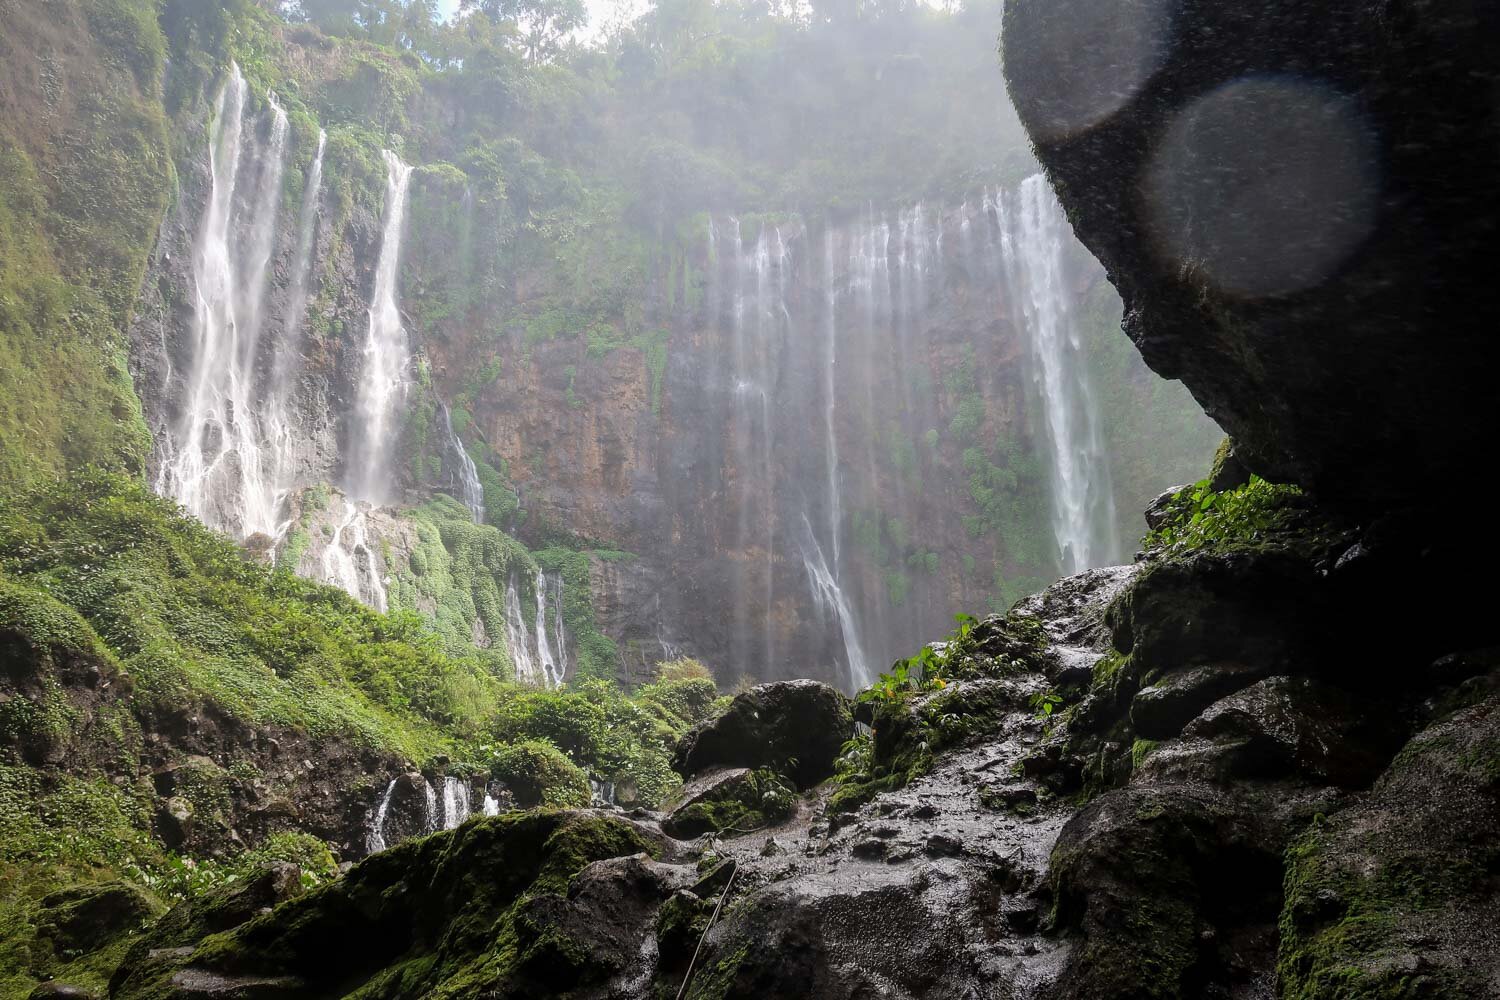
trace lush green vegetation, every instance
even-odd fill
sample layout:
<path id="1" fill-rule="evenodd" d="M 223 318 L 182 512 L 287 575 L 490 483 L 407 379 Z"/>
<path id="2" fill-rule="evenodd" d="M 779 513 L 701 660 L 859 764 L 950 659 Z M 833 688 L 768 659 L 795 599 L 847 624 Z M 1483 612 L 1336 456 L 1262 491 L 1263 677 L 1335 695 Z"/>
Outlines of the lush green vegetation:
<path id="1" fill-rule="evenodd" d="M 164 44 L 150 0 L 71 0 L 48 9 L 7 15 L 6 56 L 0 69 L 5 114 L 0 115 L 0 486 L 88 463 L 143 470 L 150 442 L 127 370 L 123 332 L 143 277 L 149 247 L 164 210 L 172 178 L 164 116 L 155 95 L 160 83 Z M 82 44 L 64 76 L 38 68 L 38 60 L 69 22 L 86 19 L 94 35 L 66 45 Z M 64 115 L 47 110 L 61 101 L 71 109 Z"/>
<path id="2" fill-rule="evenodd" d="M 1176 551 L 1237 546 L 1258 546 L 1270 540 L 1287 541 L 1293 535 L 1320 536 L 1326 527 L 1325 521 L 1307 516 L 1310 506 L 1301 489 L 1291 485 L 1273 484 L 1252 475 L 1246 485 L 1214 492 L 1208 479 L 1202 480 L 1176 493 L 1171 500 L 1167 519 L 1143 540 L 1144 546 Z"/>
<path id="3" fill-rule="evenodd" d="M 628 696 L 610 683 L 593 681 L 576 690 L 540 691 L 514 686 L 476 649 L 450 654 L 442 629 L 407 611 L 379 616 L 341 593 L 255 561 L 124 474 L 88 471 L 64 480 L 38 483 L 0 500 L 0 656 L 18 693 L 0 700 L 0 868 L 7 885 L 0 904 L 0 995 L 25 994 L 40 973 L 64 969 L 73 980 L 100 984 L 126 942 L 75 967 L 68 956 L 41 961 L 25 948 L 40 917 L 41 897 L 77 883 L 121 877 L 154 900 L 192 896 L 239 878 L 266 860 L 295 860 L 313 883 L 334 870 L 326 845 L 306 836 L 276 835 L 248 850 L 217 838 L 214 856 L 171 853 L 153 833 L 163 801 L 141 771 L 145 743 L 159 727 L 198 713 L 268 736 L 294 733 L 366 747 L 421 765 L 442 759 L 458 774 L 484 770 L 511 784 L 524 804 L 587 805 L 590 775 L 617 783 L 633 799 L 655 805 L 679 782 L 666 762 L 680 733 L 714 709 L 718 692 L 700 664 L 674 662 L 661 680 Z M 183 766 L 176 791 L 201 818 L 228 821 L 228 781 L 259 779 L 254 738 L 230 761 Z M 439 500 L 434 520 L 457 531 L 458 517 Z M 492 546 L 500 532 L 467 524 Z"/>

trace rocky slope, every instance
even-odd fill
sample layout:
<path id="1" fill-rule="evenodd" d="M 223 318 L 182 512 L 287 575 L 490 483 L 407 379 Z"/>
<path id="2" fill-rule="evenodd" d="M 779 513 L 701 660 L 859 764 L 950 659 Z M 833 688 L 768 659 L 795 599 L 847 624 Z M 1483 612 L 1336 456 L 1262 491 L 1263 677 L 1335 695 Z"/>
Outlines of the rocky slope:
<path id="1" fill-rule="evenodd" d="M 814 686 L 757 687 L 681 743 L 677 763 L 693 778 L 674 811 L 489 819 L 359 864 L 342 882 L 295 900 L 218 938 L 179 941 L 151 963 L 123 966 L 113 996 L 230 996 L 253 985 L 267 996 L 672 996 L 690 972 L 687 997 L 941 996 L 1085 998 L 1499 996 L 1494 846 L 1484 832 L 1500 802 L 1494 771 L 1499 700 L 1493 653 L 1402 655 L 1379 689 L 1330 653 L 1325 639 L 1371 626 L 1358 605 L 1324 613 L 1315 629 L 1288 628 L 1288 608 L 1339 607 L 1349 578 L 1330 569 L 1363 539 L 1315 518 L 1293 494 L 1266 499 L 1260 528 L 1213 544 L 1159 548 L 1141 564 L 1064 580 L 1008 615 L 978 624 L 938 651 L 937 682 L 873 703 L 874 738 L 834 759 L 831 739 L 850 718 Z M 344 934 L 394 934 L 383 952 L 336 946 Z M 464 872 L 502 879 L 483 893 L 443 889 Z M 393 912 L 432 914 L 411 927 Z M 564 849 L 587 830 L 588 848 Z"/>

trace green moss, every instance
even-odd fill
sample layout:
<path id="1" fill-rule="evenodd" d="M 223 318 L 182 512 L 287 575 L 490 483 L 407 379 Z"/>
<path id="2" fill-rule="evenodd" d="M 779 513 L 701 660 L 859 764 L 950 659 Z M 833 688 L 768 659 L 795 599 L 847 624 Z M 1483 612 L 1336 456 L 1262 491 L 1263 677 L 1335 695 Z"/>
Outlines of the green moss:
<path id="1" fill-rule="evenodd" d="M 1317 821 L 1288 851 L 1277 967 L 1283 996 L 1289 1000 L 1415 1000 L 1426 997 L 1478 995 L 1484 988 L 1476 981 L 1463 981 L 1449 968 L 1384 960 L 1401 948 L 1415 914 L 1439 909 L 1472 893 L 1486 876 L 1478 864 L 1422 854 L 1423 844 L 1408 856 L 1383 855 L 1374 868 L 1355 871 L 1330 851 L 1328 828 Z"/>
<path id="2" fill-rule="evenodd" d="M 138 712 L 172 712 L 201 699 L 245 723 L 298 726 L 311 734 L 394 750 L 411 759 L 425 759 L 450 743 L 440 730 L 457 716 L 456 692 L 477 675 L 474 662 L 446 658 L 418 620 L 373 614 L 338 592 L 246 560 L 238 548 L 187 518 L 135 481 L 109 475 L 80 475 L 66 481 L 39 485 L 12 498 L 0 514 L 0 606 L 39 635 L 53 636 L 131 677 Z"/>
<path id="3" fill-rule="evenodd" d="M 557 995 L 557 984 L 576 981 L 591 959 L 547 917 L 578 872 L 593 861 L 641 853 L 657 856 L 660 845 L 632 823 L 604 814 L 546 811 L 475 820 L 454 831 L 407 843 L 362 862 L 344 877 L 282 904 L 273 915 L 204 939 L 190 959 L 195 967 L 269 975 L 297 975 L 308 982 L 313 993 L 408 1000 L 471 996 L 497 991 L 507 995 Z M 116 995 L 119 1000 L 155 998 L 185 959 L 169 959 Z M 347 983 L 364 984 L 351 992 Z"/>
<path id="4" fill-rule="evenodd" d="M 672 812 L 669 829 L 678 837 L 691 837 L 710 832 L 723 833 L 747 833 L 763 828 L 790 815 L 796 800 L 796 793 L 784 778 L 769 769 L 759 769 L 738 780 L 721 785 L 708 797 Z"/>
<path id="5" fill-rule="evenodd" d="M 1158 741 L 1141 739 L 1136 739 L 1132 745 L 1131 756 L 1132 770 L 1138 770 L 1149 756 L 1156 750 L 1159 745 Z"/>
<path id="6" fill-rule="evenodd" d="M 450 656 L 476 656 L 493 677 L 513 680 L 515 671 L 505 644 L 505 588 L 512 577 L 524 588 L 535 578 L 536 564 L 522 545 L 494 527 L 474 524 L 470 509 L 448 496 L 439 496 L 420 507 L 402 513 L 415 531 L 417 544 L 407 565 L 397 570 L 388 592 L 392 607 L 411 610 L 421 609 Z M 486 641 L 476 652 L 476 622 Z"/>
<path id="7" fill-rule="evenodd" d="M 500 748 L 496 755 L 491 770 L 492 776 L 510 789 L 518 804 L 524 807 L 543 805 L 558 807 L 585 807 L 591 802 L 591 791 L 586 774 L 553 745 L 542 741 L 527 741 Z"/>

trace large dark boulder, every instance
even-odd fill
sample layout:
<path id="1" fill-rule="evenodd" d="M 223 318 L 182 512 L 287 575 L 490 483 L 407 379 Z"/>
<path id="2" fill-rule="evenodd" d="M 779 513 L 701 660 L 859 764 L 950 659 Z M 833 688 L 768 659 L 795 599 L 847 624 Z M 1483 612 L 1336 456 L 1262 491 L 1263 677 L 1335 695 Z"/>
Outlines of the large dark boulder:
<path id="1" fill-rule="evenodd" d="M 682 737 L 674 751 L 673 768 L 688 778 L 714 767 L 772 768 L 791 779 L 801 790 L 813 786 L 833 774 L 833 763 L 852 731 L 853 719 L 850 700 L 827 684 L 809 680 L 799 680 L 761 684 L 735 697 L 725 714 L 699 724 Z"/>
<path id="2" fill-rule="evenodd" d="M 36 924 L 38 938 L 50 942 L 59 956 L 69 957 L 96 949 L 123 934 L 138 931 L 162 912 L 162 905 L 140 888 L 125 882 L 108 882 L 77 886 L 52 893 L 43 898 Z"/>
<path id="3" fill-rule="evenodd" d="M 1160 0 L 1008 0 L 1002 37 L 1009 92 L 1081 240 L 1103 263 L 1125 302 L 1125 329 L 1155 371 L 1183 381 L 1211 416 L 1230 433 L 1247 467 L 1269 478 L 1296 481 L 1329 502 L 1357 513 L 1448 502 L 1432 485 L 1493 477 L 1483 458 L 1500 429 L 1491 389 L 1500 351 L 1492 330 L 1500 294 L 1491 263 L 1500 225 L 1492 187 L 1500 171 L 1500 6 L 1461 0 L 1367 0 L 1330 4 L 1269 0 L 1251 5 Z"/>

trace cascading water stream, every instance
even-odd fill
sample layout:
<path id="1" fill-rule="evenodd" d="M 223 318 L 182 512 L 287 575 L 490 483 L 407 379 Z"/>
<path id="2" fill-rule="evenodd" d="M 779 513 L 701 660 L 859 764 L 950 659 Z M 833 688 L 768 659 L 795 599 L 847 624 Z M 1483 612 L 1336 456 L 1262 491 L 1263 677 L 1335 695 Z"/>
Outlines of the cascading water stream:
<path id="1" fill-rule="evenodd" d="M 506 641 L 511 652 L 517 681 L 542 687 L 559 687 L 564 683 L 568 669 L 567 640 L 563 619 L 564 586 L 562 576 L 538 571 L 533 581 L 535 609 L 532 624 L 528 627 L 524 619 L 520 593 L 514 573 L 507 583 L 504 606 Z"/>
<path id="2" fill-rule="evenodd" d="M 410 357 L 407 336 L 401 319 L 398 295 L 398 267 L 411 167 L 389 150 L 383 152 L 388 174 L 385 220 L 376 272 L 361 376 L 347 477 L 351 496 L 381 505 L 395 499 L 392 459 L 398 411 L 405 394 Z"/>
<path id="3" fill-rule="evenodd" d="M 1053 528 L 1063 572 L 1069 574 L 1117 560 L 1120 556 L 1110 472 L 1090 382 L 1085 367 L 1066 280 L 1064 251 L 1071 234 L 1067 219 L 1045 178 L 1036 174 L 1023 182 L 1009 211 L 1004 213 L 1002 250 L 1022 307 L 1024 325 L 1029 337 L 1051 453 Z"/>
<path id="4" fill-rule="evenodd" d="M 282 462 L 260 421 L 261 394 L 256 375 L 269 268 L 274 246 L 288 129 L 287 115 L 271 93 L 267 97 L 271 120 L 264 149 L 257 148 L 252 123 L 247 144 L 248 86 L 237 64 L 231 64 L 230 75 L 217 99 L 209 145 L 211 191 L 193 254 L 195 305 L 193 353 L 179 426 L 167 445 L 155 486 L 205 523 L 240 537 L 276 531 L 282 489 L 274 474 Z"/>
<path id="5" fill-rule="evenodd" d="M 516 681 L 539 686 L 545 682 L 531 654 L 527 641 L 527 630 L 523 617 L 519 594 L 514 574 L 507 583 L 504 606 L 507 647 L 511 654 Z"/>
<path id="6" fill-rule="evenodd" d="M 368 509 L 356 502 L 348 499 L 344 516 L 322 554 L 321 579 L 340 587 L 352 596 L 381 612 L 388 609 L 387 590 L 374 552 L 368 540 Z"/>
<path id="7" fill-rule="evenodd" d="M 483 488 L 479 479 L 477 467 L 453 429 L 450 410 L 445 403 L 440 408 L 446 440 L 445 464 L 445 470 L 450 474 L 457 493 L 456 498 L 469 507 L 476 523 L 483 523 L 485 515 Z"/>

